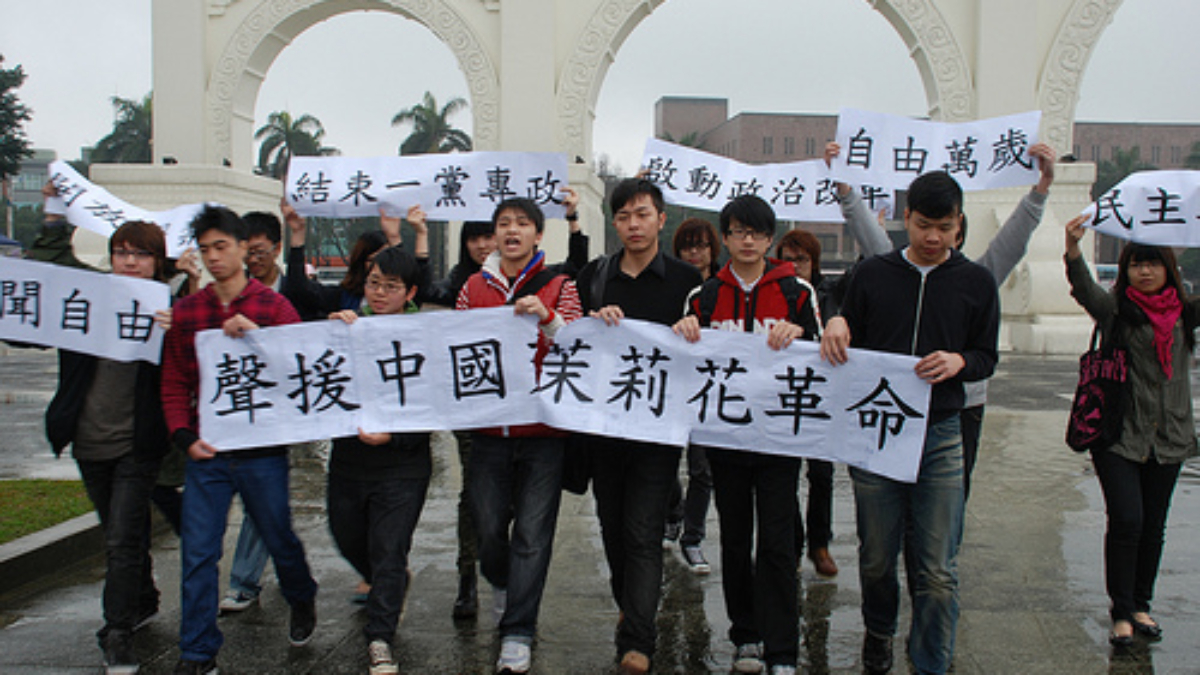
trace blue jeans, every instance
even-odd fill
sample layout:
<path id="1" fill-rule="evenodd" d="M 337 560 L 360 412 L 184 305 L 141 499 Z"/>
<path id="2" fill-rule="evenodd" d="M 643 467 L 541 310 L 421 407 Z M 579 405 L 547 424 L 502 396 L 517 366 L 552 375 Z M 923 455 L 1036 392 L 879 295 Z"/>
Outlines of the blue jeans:
<path id="1" fill-rule="evenodd" d="M 249 596 L 257 597 L 262 590 L 260 582 L 269 556 L 268 550 L 251 517 L 244 515 L 232 563 L 229 586 L 231 590 Z"/>
<path id="2" fill-rule="evenodd" d="M 909 485 L 854 468 L 850 470 L 854 486 L 859 547 L 860 579 L 863 597 L 862 612 L 866 630 L 878 636 L 891 636 L 896 632 L 899 601 L 898 557 L 903 546 L 912 610 L 912 623 L 908 640 L 908 654 L 921 673 L 946 673 L 952 660 L 959 609 L 957 559 L 963 532 L 964 494 L 962 448 L 959 416 L 955 415 L 928 427 L 917 482 Z"/>
<path id="3" fill-rule="evenodd" d="M 473 437 L 469 494 L 479 541 L 478 553 L 481 573 L 493 587 L 507 590 L 507 606 L 499 627 L 500 636 L 531 642 L 536 634 L 537 618 L 547 576 L 561 497 L 564 439 L 556 437 L 501 437 L 475 433 Z"/>
<path id="4" fill-rule="evenodd" d="M 105 625 L 97 635 L 102 638 L 110 631 L 130 632 L 140 618 L 158 607 L 158 592 L 153 579 L 149 552 L 150 534 L 150 498 L 160 466 L 159 460 L 139 461 L 132 452 L 115 459 L 100 461 L 76 460 L 88 495 L 101 521 L 105 541 L 106 571 L 103 598 Z"/>
<path id="5" fill-rule="evenodd" d="M 330 529 L 338 549 L 360 576 L 372 585 L 366 605 L 367 622 L 364 631 L 367 641 L 380 640 L 392 643 L 408 588 L 408 556 L 411 549 L 414 531 L 423 508 L 430 479 L 428 475 L 421 478 L 401 478 L 371 481 L 358 480 L 331 473 L 328 478 L 327 497 L 327 510 Z"/>
<path id="6" fill-rule="evenodd" d="M 610 571 L 613 596 L 622 614 L 616 637 L 618 656 L 633 649 L 653 657 L 657 636 L 655 623 L 662 587 L 663 563 L 662 543 L 669 495 L 676 482 L 681 448 L 595 436 L 592 440 L 592 484 L 605 552 Z"/>
<path id="7" fill-rule="evenodd" d="M 313 601 L 318 587 L 310 573 L 302 544 L 292 530 L 289 501 L 288 460 L 286 455 L 243 458 L 234 453 L 221 453 L 209 460 L 188 460 L 184 492 L 181 553 L 181 609 L 180 646 L 182 659 L 199 661 L 215 657 L 224 640 L 216 622 L 219 590 L 218 567 L 230 504 L 234 493 L 240 494 L 249 517 L 254 520 L 274 562 L 282 593 L 289 604 Z"/>

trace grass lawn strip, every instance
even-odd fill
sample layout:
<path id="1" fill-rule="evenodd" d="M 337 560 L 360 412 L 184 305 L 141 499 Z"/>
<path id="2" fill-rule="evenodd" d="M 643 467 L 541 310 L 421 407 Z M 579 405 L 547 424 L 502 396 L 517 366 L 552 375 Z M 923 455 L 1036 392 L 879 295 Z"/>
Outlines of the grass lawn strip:
<path id="1" fill-rule="evenodd" d="M 21 479 L 0 481 L 0 545 L 66 521 L 89 512 L 93 507 L 80 480 L 70 480 Z"/>

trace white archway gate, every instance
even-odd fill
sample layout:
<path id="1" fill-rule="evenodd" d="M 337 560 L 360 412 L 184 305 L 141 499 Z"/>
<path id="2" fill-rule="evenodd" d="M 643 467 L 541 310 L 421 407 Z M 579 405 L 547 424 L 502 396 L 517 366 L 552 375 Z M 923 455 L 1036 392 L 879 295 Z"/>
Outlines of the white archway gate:
<path id="1" fill-rule="evenodd" d="M 600 188 L 590 169 L 595 106 L 609 66 L 638 24 L 666 0 L 206 0 L 202 2 L 154 1 L 154 167 L 99 167 L 95 177 L 127 198 L 157 208 L 188 199 L 220 199 L 236 207 L 270 208 L 278 199 L 278 183 L 249 175 L 253 166 L 253 126 L 256 95 L 274 59 L 295 37 L 318 22 L 345 12 L 369 10 L 396 13 L 427 27 L 453 52 L 467 80 L 478 149 L 560 151 L 584 162 L 572 165 L 572 181 L 583 187 L 585 221 L 600 233 Z M 931 118 L 960 121 L 1039 108 L 1044 112 L 1042 136 L 1061 152 L 1069 151 L 1080 82 L 1093 48 L 1121 0 L 867 0 L 895 29 L 908 48 L 923 81 Z M 1061 267 L 1061 223 L 1085 204 L 1094 168 L 1084 164 L 1061 167 L 1045 220 L 1026 259 L 1003 288 L 1007 338 L 1016 349 L 1037 352 L 1077 351 L 1086 326 L 1067 295 Z M 971 194 L 967 210 L 972 224 L 968 252 L 978 253 L 1021 196 L 1019 190 Z M 565 250 L 565 241 L 550 241 L 551 254 Z M 163 166 L 162 159 L 171 157 L 178 164 Z"/>

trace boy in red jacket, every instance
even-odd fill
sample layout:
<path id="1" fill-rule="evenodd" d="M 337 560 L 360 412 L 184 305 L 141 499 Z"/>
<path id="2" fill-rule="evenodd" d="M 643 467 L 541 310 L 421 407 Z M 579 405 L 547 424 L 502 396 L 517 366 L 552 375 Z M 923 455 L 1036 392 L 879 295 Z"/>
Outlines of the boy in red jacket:
<path id="1" fill-rule="evenodd" d="M 714 496 L 719 518 L 723 592 L 731 625 L 729 636 L 735 647 L 734 672 L 759 673 L 767 665 L 772 675 L 794 675 L 799 642 L 796 570 L 797 484 L 801 460 L 796 457 L 711 447 L 707 451 L 713 477 Z M 771 349 L 784 349 L 797 339 L 818 339 L 820 322 L 813 288 L 796 276 L 792 265 L 767 259 L 776 228 L 776 217 L 770 206 L 758 196 L 744 195 L 731 200 L 720 213 L 720 229 L 731 258 L 724 268 L 694 291 L 688 299 L 688 315 L 675 324 L 673 330 L 692 343 L 701 339 L 701 327 L 764 334 Z"/>
<path id="2" fill-rule="evenodd" d="M 468 493 L 472 495 L 473 514 L 479 538 L 480 571 L 494 588 L 494 613 L 502 639 L 497 673 L 528 673 L 538 612 L 548 570 L 561 493 L 565 433 L 540 424 L 477 430 L 472 436 Z M 544 216 L 536 203 L 523 197 L 501 201 L 493 214 L 497 250 L 487 258 L 480 271 L 469 277 L 457 298 L 456 310 L 512 305 L 516 314 L 534 314 L 540 319 L 535 363 L 538 370 L 554 336 L 561 327 L 581 316 L 581 306 L 574 282 L 544 268 L 544 253 L 537 249 L 544 230 Z"/>

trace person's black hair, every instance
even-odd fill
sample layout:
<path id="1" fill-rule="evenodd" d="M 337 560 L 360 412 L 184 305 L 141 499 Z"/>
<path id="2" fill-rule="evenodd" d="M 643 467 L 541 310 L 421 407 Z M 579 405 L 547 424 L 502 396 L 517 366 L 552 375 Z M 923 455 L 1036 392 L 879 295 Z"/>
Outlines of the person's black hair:
<path id="1" fill-rule="evenodd" d="M 720 229 L 723 236 L 729 236 L 731 228 L 731 221 L 735 220 L 743 227 L 753 231 L 765 233 L 773 238 L 776 228 L 776 217 L 774 211 L 766 201 L 756 195 L 742 194 L 727 202 L 719 214 Z"/>
<path id="2" fill-rule="evenodd" d="M 961 250 L 965 245 L 968 229 L 968 219 L 966 214 L 962 213 L 960 221 L 960 230 L 955 248 Z"/>
<path id="3" fill-rule="evenodd" d="M 243 214 L 242 218 L 247 227 L 248 238 L 263 235 L 273 244 L 280 244 L 282 237 L 282 224 L 278 217 L 272 213 L 260 211 L 254 211 Z"/>
<path id="4" fill-rule="evenodd" d="M 499 217 L 503 211 L 510 209 L 514 209 L 523 213 L 534 222 L 537 232 L 541 233 L 544 229 L 544 215 L 538 204 L 531 199 L 523 197 L 515 197 L 506 199 L 498 204 L 493 213 L 491 221 L 494 229 Z"/>
<path id="5" fill-rule="evenodd" d="M 371 261 L 371 265 L 383 275 L 389 277 L 399 278 L 409 290 L 417 287 L 419 279 L 419 266 L 414 256 L 398 246 L 391 246 L 378 251 Z"/>
<path id="6" fill-rule="evenodd" d="M 386 235 L 381 230 L 370 230 L 359 236 L 351 252 L 347 266 L 347 271 L 340 284 L 341 288 L 350 293 L 358 296 L 362 296 L 370 258 L 387 245 Z"/>
<path id="7" fill-rule="evenodd" d="M 629 178 L 623 180 L 616 185 L 609 199 L 611 211 L 614 215 L 629 202 L 639 195 L 645 194 L 650 196 L 655 208 L 658 213 L 664 212 L 665 207 L 663 194 L 660 188 L 653 182 L 643 178 Z"/>
<path id="8" fill-rule="evenodd" d="M 245 222 L 233 211 L 225 207 L 207 204 L 191 222 L 191 227 L 194 237 L 197 241 L 206 233 L 211 230 L 215 230 L 233 237 L 239 242 L 248 240 L 248 232 Z"/>
<path id="9" fill-rule="evenodd" d="M 495 225 L 489 221 L 465 221 L 462 226 L 460 233 L 460 247 L 458 261 L 458 265 L 471 265 L 478 267 L 474 262 L 470 255 L 468 247 L 468 242 L 472 239 L 477 237 L 494 235 Z"/>
<path id="10" fill-rule="evenodd" d="M 909 210 L 931 219 L 938 219 L 962 213 L 963 193 L 957 181 L 944 171 L 933 171 L 924 174 L 913 180 L 907 191 L 907 205 Z"/>

